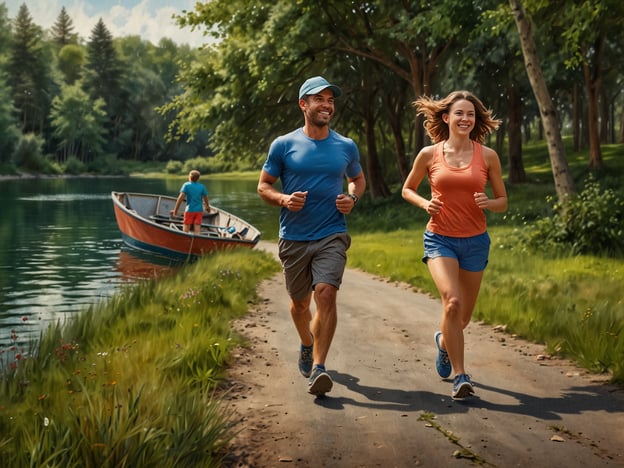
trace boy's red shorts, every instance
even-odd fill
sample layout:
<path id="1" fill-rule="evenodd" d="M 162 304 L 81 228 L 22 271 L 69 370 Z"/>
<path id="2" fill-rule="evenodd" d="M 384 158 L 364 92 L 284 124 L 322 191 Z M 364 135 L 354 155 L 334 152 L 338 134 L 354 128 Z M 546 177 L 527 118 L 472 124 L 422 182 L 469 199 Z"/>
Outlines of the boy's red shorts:
<path id="1" fill-rule="evenodd" d="M 183 223 L 192 225 L 197 224 L 201 224 L 202 222 L 203 216 L 203 212 L 185 212 L 184 214 L 184 218 Z"/>

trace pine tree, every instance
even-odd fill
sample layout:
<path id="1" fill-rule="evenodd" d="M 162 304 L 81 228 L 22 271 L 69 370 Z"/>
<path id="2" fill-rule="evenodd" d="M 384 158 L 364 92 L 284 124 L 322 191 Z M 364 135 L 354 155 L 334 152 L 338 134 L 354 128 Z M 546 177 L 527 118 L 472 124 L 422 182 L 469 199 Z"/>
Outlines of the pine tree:
<path id="1" fill-rule="evenodd" d="M 13 91 L 13 101 L 19 117 L 18 123 L 23 133 L 32 132 L 42 135 L 50 105 L 50 91 L 52 84 L 50 65 L 50 55 L 46 48 L 42 38 L 43 34 L 42 29 L 34 24 L 29 11 L 25 4 L 22 4 L 14 21 L 14 31 L 8 66 L 9 83 Z"/>
<path id="2" fill-rule="evenodd" d="M 100 98 L 104 100 L 110 123 L 110 139 L 112 144 L 119 133 L 123 116 L 124 103 L 128 100 L 123 95 L 122 83 L 124 68 L 122 63 L 118 56 L 113 43 L 113 37 L 100 18 L 91 33 L 87 47 L 87 59 L 83 75 L 83 87 L 93 100 Z"/>
<path id="3" fill-rule="evenodd" d="M 77 35 L 74 31 L 73 21 L 67 13 L 65 7 L 63 6 L 60 13 L 51 29 L 51 39 L 58 47 L 60 49 L 64 46 L 70 44 L 77 44 Z"/>
<path id="4" fill-rule="evenodd" d="M 12 165 L 14 152 L 19 139 L 20 133 L 18 128 L 15 122 L 14 115 L 15 110 L 12 105 L 10 97 L 10 91 L 5 84 L 6 82 L 4 74 L 0 72 L 0 164 L 5 165 Z"/>
<path id="5" fill-rule="evenodd" d="M 4 3 L 0 3 L 0 58 L 2 58 L 6 53 L 7 55 L 10 44 L 11 32 L 10 21 L 8 15 L 8 10 Z M 4 61 L 0 59 L 0 65 L 2 65 Z"/>

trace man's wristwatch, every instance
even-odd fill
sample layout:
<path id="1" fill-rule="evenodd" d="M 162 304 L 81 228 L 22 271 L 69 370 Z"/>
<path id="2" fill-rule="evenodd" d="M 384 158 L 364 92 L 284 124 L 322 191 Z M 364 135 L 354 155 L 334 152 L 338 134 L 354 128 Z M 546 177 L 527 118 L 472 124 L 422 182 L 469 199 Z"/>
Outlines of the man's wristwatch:
<path id="1" fill-rule="evenodd" d="M 354 202 L 355 205 L 359 199 L 359 197 L 355 194 L 353 194 L 349 193 L 348 196 L 352 198 Z"/>

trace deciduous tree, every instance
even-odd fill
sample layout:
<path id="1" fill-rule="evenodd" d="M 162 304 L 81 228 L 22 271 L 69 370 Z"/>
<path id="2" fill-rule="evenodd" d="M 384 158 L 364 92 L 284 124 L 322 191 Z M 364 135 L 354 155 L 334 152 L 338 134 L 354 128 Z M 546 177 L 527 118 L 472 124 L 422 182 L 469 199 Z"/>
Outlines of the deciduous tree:
<path id="1" fill-rule="evenodd" d="M 543 74 L 536 48 L 530 20 L 527 16 L 520 0 L 509 0 L 515 23 L 517 27 L 527 73 L 536 98 L 537 99 L 546 136 L 556 192 L 560 203 L 565 204 L 574 192 L 574 186 L 564 148 L 560 130 L 560 122 Z"/>
<path id="2" fill-rule="evenodd" d="M 58 67 L 63 76 L 66 83 L 72 85 L 80 78 L 85 61 L 86 58 L 84 48 L 76 44 L 68 44 L 63 46 L 58 53 L 57 61 Z"/>
<path id="3" fill-rule="evenodd" d="M 107 120 L 104 100 L 100 98 L 93 100 L 77 85 L 62 86 L 61 93 L 53 99 L 51 114 L 51 121 L 54 131 L 54 135 L 59 141 L 58 153 L 60 162 L 64 162 L 71 156 L 83 162 L 91 161 L 102 153 L 102 149 L 105 139 L 106 130 L 105 125 Z"/>

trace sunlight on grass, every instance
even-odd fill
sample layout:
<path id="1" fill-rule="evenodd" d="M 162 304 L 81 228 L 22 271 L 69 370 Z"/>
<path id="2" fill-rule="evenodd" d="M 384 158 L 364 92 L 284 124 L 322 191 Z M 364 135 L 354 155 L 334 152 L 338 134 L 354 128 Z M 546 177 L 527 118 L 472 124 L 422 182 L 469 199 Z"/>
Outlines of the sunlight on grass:
<path id="1" fill-rule="evenodd" d="M 348 266 L 360 269 L 387 278 L 392 281 L 405 282 L 413 286 L 415 290 L 433 294 L 437 294 L 434 284 L 430 277 L 426 265 L 421 261 L 422 255 L 422 232 L 401 229 L 395 232 L 362 234 L 354 235 L 352 244 L 348 256 Z"/>
<path id="2" fill-rule="evenodd" d="M 511 251 L 507 249 L 493 250 L 475 315 L 488 322 L 506 324 L 509 330 L 527 338 L 547 345 L 550 350 L 572 358 L 585 368 L 597 372 L 611 371 L 616 381 L 624 379 L 622 364 L 624 336 L 624 299 L 621 286 L 624 275 L 623 265 L 620 260 L 587 256 L 579 256 L 550 259 L 520 251 Z M 496 231 L 498 239 L 505 230 Z"/>

